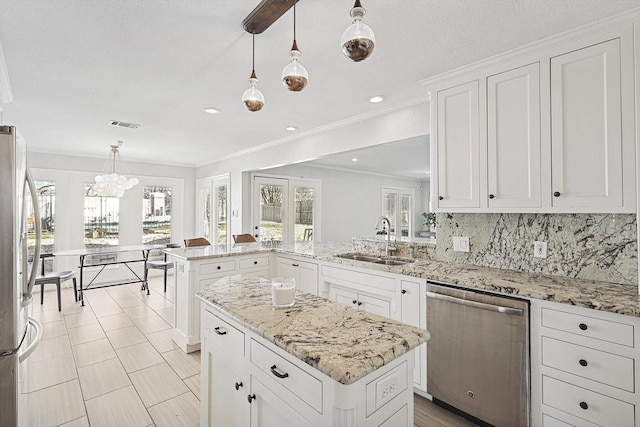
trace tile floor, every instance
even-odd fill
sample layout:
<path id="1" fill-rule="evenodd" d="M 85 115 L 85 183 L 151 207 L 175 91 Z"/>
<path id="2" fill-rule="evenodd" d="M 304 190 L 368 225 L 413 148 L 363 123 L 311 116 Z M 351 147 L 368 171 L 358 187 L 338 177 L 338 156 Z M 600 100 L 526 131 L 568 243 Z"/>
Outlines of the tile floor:
<path id="1" fill-rule="evenodd" d="M 43 324 L 44 331 L 41 343 L 29 359 L 27 382 L 29 412 L 28 426 L 58 426 L 74 427 L 153 426 L 199 426 L 200 353 L 186 354 L 177 348 L 170 337 L 173 320 L 173 288 L 164 295 L 162 277 L 150 279 L 151 296 L 139 290 L 139 284 L 126 285 L 92 290 L 85 293 L 85 308 L 74 301 L 72 288 L 62 289 L 63 311 L 58 313 L 55 287 L 46 287 L 44 305 L 39 305 L 39 298 L 34 298 L 31 315 Z"/>

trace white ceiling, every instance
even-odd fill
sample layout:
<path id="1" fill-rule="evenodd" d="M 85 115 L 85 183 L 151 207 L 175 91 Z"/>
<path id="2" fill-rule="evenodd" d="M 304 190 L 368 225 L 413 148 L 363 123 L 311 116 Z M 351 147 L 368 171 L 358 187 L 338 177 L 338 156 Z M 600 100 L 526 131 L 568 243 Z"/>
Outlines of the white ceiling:
<path id="1" fill-rule="evenodd" d="M 3 123 L 19 126 L 31 150 L 107 158 L 109 145 L 123 139 L 122 159 L 190 166 L 202 165 L 255 146 L 291 137 L 285 126 L 297 126 L 302 134 L 342 120 L 426 95 L 417 81 L 558 33 L 639 7 L 640 0 L 362 0 L 367 12 L 364 20 L 375 31 L 377 42 L 373 55 L 362 63 L 352 63 L 342 56 L 339 44 L 341 34 L 350 23 L 349 12 L 354 0 L 300 0 L 297 7 L 297 37 L 302 59 L 310 74 L 309 84 L 301 93 L 289 93 L 280 82 L 281 69 L 287 64 L 292 38 L 293 16 L 291 10 L 264 33 L 256 36 L 256 71 L 267 103 L 260 113 L 245 112 L 240 99 L 251 71 L 251 35 L 243 31 L 240 22 L 260 1 L 256 0 L 0 0 L 0 36 L 15 101 L 3 106 Z M 139 123 L 140 129 L 127 129 L 110 126 L 111 119 Z M 368 96 L 380 93 L 388 98 L 383 104 L 368 104 Z M 222 109 L 222 115 L 208 115 L 202 109 L 212 106 Z"/>

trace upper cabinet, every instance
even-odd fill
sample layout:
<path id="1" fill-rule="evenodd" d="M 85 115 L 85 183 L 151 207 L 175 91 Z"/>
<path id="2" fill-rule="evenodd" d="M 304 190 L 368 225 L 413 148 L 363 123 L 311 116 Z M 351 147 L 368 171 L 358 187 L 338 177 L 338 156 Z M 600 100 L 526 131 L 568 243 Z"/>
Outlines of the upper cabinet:
<path id="1" fill-rule="evenodd" d="M 621 104 L 620 39 L 615 39 L 551 58 L 550 62 L 551 78 L 551 143 L 553 206 L 566 208 L 588 206 L 622 207 L 623 203 L 622 123 Z"/>
<path id="2" fill-rule="evenodd" d="M 441 208 L 456 207 L 479 207 L 479 138 L 478 117 L 479 113 L 478 80 L 440 91 L 437 96 L 437 145 L 438 201 L 437 206 Z"/>
<path id="3" fill-rule="evenodd" d="M 477 63 L 426 83 L 434 96 L 431 103 L 432 167 L 432 202 L 436 212 L 636 213 L 635 98 L 633 36 L 630 24 L 590 35 L 584 30 L 580 37 L 546 41 L 545 47 L 532 48 Z"/>

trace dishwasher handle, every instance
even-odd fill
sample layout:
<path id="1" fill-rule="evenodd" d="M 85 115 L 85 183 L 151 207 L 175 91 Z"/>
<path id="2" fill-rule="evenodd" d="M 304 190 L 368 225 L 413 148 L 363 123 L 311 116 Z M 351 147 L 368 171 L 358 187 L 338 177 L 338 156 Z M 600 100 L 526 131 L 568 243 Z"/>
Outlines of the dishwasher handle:
<path id="1" fill-rule="evenodd" d="M 523 310 L 515 308 L 506 307 L 469 300 L 459 298 L 447 295 L 435 293 L 436 292 L 427 291 L 426 293 L 427 297 L 453 303 L 471 307 L 500 313 L 508 315 L 523 316 Z"/>

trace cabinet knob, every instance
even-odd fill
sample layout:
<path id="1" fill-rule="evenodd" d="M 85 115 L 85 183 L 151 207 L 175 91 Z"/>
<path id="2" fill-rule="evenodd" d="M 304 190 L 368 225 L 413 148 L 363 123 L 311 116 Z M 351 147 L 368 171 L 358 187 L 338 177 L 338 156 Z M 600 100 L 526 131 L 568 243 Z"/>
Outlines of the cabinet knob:
<path id="1" fill-rule="evenodd" d="M 253 262 L 255 266 L 256 265 L 258 264 L 258 261 L 255 261 Z"/>
<path id="2" fill-rule="evenodd" d="M 443 200 L 445 198 L 443 196 L 439 196 L 438 198 L 439 200 Z"/>
<path id="3" fill-rule="evenodd" d="M 586 360 L 582 359 L 580 359 L 579 362 L 580 365 L 584 367 L 585 367 L 589 364 L 588 363 Z"/>
<path id="4" fill-rule="evenodd" d="M 402 289 L 401 292 L 402 294 L 406 294 L 408 292 L 404 289 Z"/>
<path id="5" fill-rule="evenodd" d="M 582 409 L 587 410 L 588 408 L 588 404 L 585 402 L 580 402 L 579 405 Z"/>
<path id="6" fill-rule="evenodd" d="M 553 196 L 556 197 L 560 197 L 561 193 L 556 191 L 556 192 L 553 193 Z"/>
<path id="7" fill-rule="evenodd" d="M 588 326 L 586 324 L 582 323 L 580 323 L 579 326 L 580 329 L 584 331 L 588 329 Z"/>
<path id="8" fill-rule="evenodd" d="M 238 383 L 237 381 L 235 384 L 235 389 L 236 391 L 240 389 L 243 385 L 243 383 L 241 382 Z"/>
<path id="9" fill-rule="evenodd" d="M 361 302 L 358 302 L 357 305 L 360 306 L 364 303 Z"/>
<path id="10" fill-rule="evenodd" d="M 257 230 L 259 229 L 259 226 L 254 226 L 254 229 Z"/>
<path id="11" fill-rule="evenodd" d="M 353 300 L 352 302 L 354 305 L 358 303 L 358 301 L 357 300 Z"/>
<path id="12" fill-rule="evenodd" d="M 247 398 L 248 402 L 251 403 L 252 401 L 252 400 L 256 399 L 256 395 L 254 394 L 250 394 L 252 395 L 248 395 Z"/>
<path id="13" fill-rule="evenodd" d="M 217 266 L 217 269 L 220 270 L 221 268 L 221 266 Z"/>
<path id="14" fill-rule="evenodd" d="M 254 237 L 257 238 L 260 236 L 258 234 L 254 234 Z"/>
<path id="15" fill-rule="evenodd" d="M 496 197 L 492 194 L 489 194 L 489 199 L 493 199 Z"/>

